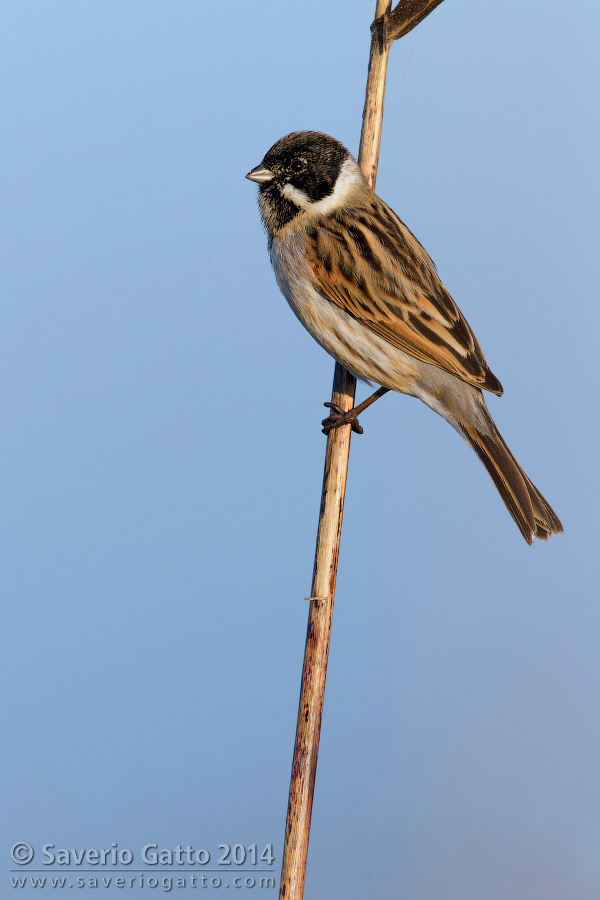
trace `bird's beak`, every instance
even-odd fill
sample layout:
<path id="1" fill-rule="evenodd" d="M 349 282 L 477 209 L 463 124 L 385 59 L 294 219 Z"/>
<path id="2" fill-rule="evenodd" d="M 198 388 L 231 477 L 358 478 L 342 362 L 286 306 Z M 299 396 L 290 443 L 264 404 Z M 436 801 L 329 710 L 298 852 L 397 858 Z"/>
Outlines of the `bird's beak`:
<path id="1" fill-rule="evenodd" d="M 275 174 L 273 172 L 262 165 L 259 165 L 254 168 L 244 177 L 259 184 L 267 183 L 271 181 L 275 178 Z"/>

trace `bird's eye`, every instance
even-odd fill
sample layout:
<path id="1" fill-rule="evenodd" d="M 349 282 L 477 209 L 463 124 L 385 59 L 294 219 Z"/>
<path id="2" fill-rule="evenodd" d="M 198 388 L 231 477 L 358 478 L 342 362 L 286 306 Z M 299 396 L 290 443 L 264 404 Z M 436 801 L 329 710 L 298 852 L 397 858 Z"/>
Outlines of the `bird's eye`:
<path id="1" fill-rule="evenodd" d="M 307 164 L 303 160 L 299 159 L 295 159 L 291 161 L 290 167 L 291 171 L 297 174 L 305 170 Z"/>

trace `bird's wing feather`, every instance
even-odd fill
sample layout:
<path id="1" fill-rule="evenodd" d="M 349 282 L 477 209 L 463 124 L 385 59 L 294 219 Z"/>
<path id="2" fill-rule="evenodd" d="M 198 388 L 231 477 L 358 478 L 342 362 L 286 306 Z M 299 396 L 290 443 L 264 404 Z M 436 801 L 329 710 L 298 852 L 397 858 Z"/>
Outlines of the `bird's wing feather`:
<path id="1" fill-rule="evenodd" d="M 387 205 L 374 195 L 371 203 L 360 209 L 342 209 L 307 227 L 306 253 L 314 278 L 314 286 L 320 294 L 396 347 L 420 360 L 437 366 L 480 388 L 499 394 L 503 392 L 501 384 L 489 369 L 480 347 L 468 323 L 439 279 L 434 263 L 413 234 Z"/>

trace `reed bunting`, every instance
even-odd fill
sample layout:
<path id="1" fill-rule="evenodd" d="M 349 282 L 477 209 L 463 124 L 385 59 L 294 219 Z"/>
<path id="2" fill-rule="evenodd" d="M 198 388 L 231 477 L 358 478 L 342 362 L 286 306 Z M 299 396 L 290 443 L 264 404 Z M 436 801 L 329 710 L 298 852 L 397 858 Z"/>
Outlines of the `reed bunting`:
<path id="1" fill-rule="evenodd" d="M 404 223 L 370 188 L 357 162 L 339 141 L 314 131 L 288 134 L 272 146 L 260 164 L 245 176 L 259 185 L 258 206 L 267 231 L 270 256 L 279 287 L 298 318 L 320 345 L 356 377 L 382 386 L 373 399 L 390 389 L 419 398 L 448 421 L 479 456 L 527 543 L 532 544 L 534 537 L 545 539 L 564 530 L 554 511 L 521 469 L 497 429 L 487 409 L 482 389 L 501 396 L 503 387 L 489 368 L 472 330 L 440 280 L 432 259 Z M 326 430 L 349 422 L 357 427 L 355 416 L 372 398 L 348 414 L 336 409 L 324 423 Z"/>

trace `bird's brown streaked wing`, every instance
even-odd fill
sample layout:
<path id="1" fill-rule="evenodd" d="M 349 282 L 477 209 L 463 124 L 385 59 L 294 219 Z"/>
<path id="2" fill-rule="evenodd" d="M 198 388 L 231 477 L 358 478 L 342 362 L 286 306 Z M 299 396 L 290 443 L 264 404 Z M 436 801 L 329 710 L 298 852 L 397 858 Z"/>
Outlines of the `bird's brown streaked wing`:
<path id="1" fill-rule="evenodd" d="M 318 227 L 307 226 L 306 253 L 319 293 L 393 345 L 420 360 L 439 367 L 478 387 L 500 395 L 503 391 L 501 384 L 489 369 L 482 351 L 468 323 L 439 279 L 434 263 L 412 233 L 383 201 L 374 197 L 372 203 L 361 209 L 339 210 L 320 221 Z"/>

